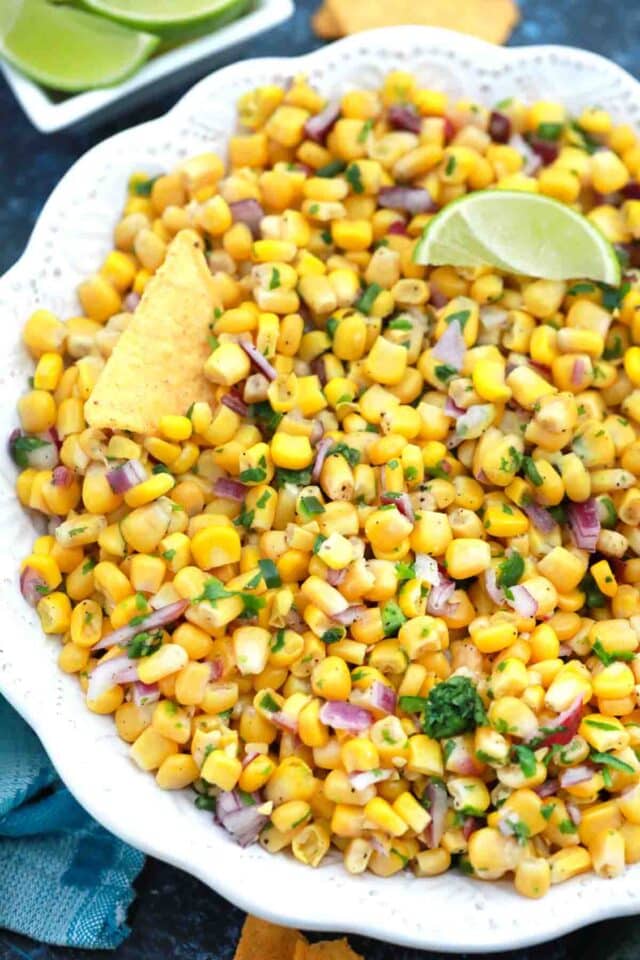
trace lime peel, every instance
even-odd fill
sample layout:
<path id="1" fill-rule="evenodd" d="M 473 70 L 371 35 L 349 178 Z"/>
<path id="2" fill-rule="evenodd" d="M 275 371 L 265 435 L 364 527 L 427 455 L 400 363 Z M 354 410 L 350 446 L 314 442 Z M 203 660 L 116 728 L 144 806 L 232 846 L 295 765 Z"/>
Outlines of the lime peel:
<path id="1" fill-rule="evenodd" d="M 486 190 L 469 194 L 447 205 L 429 221 L 415 249 L 414 258 L 417 263 L 425 265 L 446 265 L 464 267 L 491 266 L 509 273 L 552 280 L 589 279 L 618 287 L 620 283 L 620 264 L 613 247 L 599 229 L 581 214 L 560 202 L 539 194 L 520 191 Z"/>

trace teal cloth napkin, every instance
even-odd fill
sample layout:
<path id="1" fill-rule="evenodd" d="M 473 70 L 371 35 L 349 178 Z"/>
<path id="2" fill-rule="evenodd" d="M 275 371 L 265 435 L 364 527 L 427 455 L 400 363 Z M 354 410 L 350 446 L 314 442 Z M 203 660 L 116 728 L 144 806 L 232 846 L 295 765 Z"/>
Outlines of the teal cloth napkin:
<path id="1" fill-rule="evenodd" d="M 50 944 L 84 948 L 113 949 L 128 935 L 127 910 L 135 896 L 132 884 L 144 864 L 144 855 L 110 835 L 81 808 L 61 782 L 33 731 L 0 695 L 0 926 Z"/>

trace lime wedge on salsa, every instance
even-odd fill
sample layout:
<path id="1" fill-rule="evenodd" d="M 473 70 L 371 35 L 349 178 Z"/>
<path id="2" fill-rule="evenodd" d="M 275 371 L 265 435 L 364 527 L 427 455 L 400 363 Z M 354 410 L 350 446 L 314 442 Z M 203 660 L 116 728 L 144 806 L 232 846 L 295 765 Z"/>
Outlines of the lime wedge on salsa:
<path id="1" fill-rule="evenodd" d="M 135 72 L 148 58 L 159 43 L 158 38 L 150 34 L 129 29 L 111 21 L 65 5 L 53 4 L 44 0 L 0 0 L 0 56 L 37 82 L 58 91 L 73 92 L 117 84 Z"/>
<path id="2" fill-rule="evenodd" d="M 174 40 L 189 35 L 201 34 L 222 26 L 241 14 L 251 5 L 252 0 L 80 0 L 85 9 L 109 18 L 125 26 L 158 34 L 164 38 Z"/>
<path id="3" fill-rule="evenodd" d="M 589 220 L 566 205 L 541 195 L 519 191 L 486 190 L 469 194 L 449 204 L 429 221 L 416 247 L 414 258 L 417 263 L 427 265 L 447 265 L 464 267 L 491 266 L 510 273 L 553 280 L 584 278 L 616 286 L 620 285 L 620 265 L 613 246 Z"/>

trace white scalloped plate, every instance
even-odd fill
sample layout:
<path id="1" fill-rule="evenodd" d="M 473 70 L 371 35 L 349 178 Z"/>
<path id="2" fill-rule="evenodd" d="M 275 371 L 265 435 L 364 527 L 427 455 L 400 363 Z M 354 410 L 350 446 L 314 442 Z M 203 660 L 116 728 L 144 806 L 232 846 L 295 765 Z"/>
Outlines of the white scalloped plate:
<path id="1" fill-rule="evenodd" d="M 640 910 L 640 868 L 608 883 L 589 874 L 554 888 L 543 902 L 524 900 L 508 884 L 483 883 L 452 873 L 430 880 L 418 880 L 408 873 L 384 880 L 368 875 L 351 878 L 331 855 L 319 869 L 312 871 L 283 856 L 270 856 L 257 846 L 239 850 L 211 821 L 210 815 L 195 810 L 190 793 L 164 793 L 129 761 L 126 745 L 115 734 L 112 720 L 91 714 L 84 707 L 77 682 L 57 671 L 58 642 L 42 636 L 35 613 L 20 598 L 16 573 L 19 559 L 28 553 L 35 527 L 14 499 L 14 469 L 4 449 L 0 457 L 0 505 L 4 544 L 0 556 L 0 587 L 5 621 L 0 640 L 0 689 L 36 730 L 62 777 L 82 805 L 110 830 L 148 853 L 190 872 L 242 908 L 279 922 L 308 929 L 356 932 L 419 948 L 459 952 L 483 952 L 520 947 L 549 939 L 591 922 Z M 239 93 L 258 84 L 282 81 L 303 70 L 325 94 L 336 94 L 347 85 L 376 86 L 388 70 L 402 67 L 416 73 L 424 85 L 443 88 L 455 97 L 466 95 L 490 105 L 515 93 L 526 101 L 542 97 L 563 100 L 575 112 L 596 103 L 637 128 L 640 120 L 640 85 L 611 62 L 592 54 L 565 47 L 499 48 L 447 31 L 417 27 L 400 27 L 356 35 L 299 59 L 261 59 L 231 65 L 197 84 L 165 117 L 118 134 L 88 152 L 63 178 L 44 208 L 24 256 L 0 282 L 0 350 L 0 436 L 7 436 L 15 424 L 14 404 L 32 369 L 19 340 L 23 321 L 36 306 L 48 307 L 65 318 L 78 312 L 73 290 L 80 279 L 95 268 L 110 246 L 111 231 L 121 208 L 127 175 L 133 169 L 159 171 L 194 152 L 212 148 L 222 152 L 234 122 L 234 105 Z"/>

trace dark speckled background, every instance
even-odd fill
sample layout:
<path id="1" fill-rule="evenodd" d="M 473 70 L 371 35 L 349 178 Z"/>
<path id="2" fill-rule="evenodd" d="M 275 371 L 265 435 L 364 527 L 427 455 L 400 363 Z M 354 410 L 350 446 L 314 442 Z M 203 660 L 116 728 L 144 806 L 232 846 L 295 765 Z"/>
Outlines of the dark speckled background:
<path id="1" fill-rule="evenodd" d="M 0 272 L 9 267 L 20 255 L 44 200 L 64 172 L 89 147 L 115 131 L 163 113 L 185 91 L 181 89 L 106 126 L 45 137 L 32 129 L 0 78 L 0 180 L 3 196 L 0 212 Z M 137 884 L 138 897 L 130 915 L 133 934 L 112 956 L 117 960 L 231 960 L 243 918 L 242 913 L 191 877 L 157 861 L 149 860 Z M 512 44 L 559 43 L 583 47 L 608 56 L 633 73 L 640 73 L 640 0 L 521 0 L 522 22 L 512 37 Z M 550 944 L 526 951 L 496 955 L 508 960 L 635 960 L 640 960 L 640 921 L 631 918 L 593 926 Z M 234 58 L 302 53 L 321 45 L 310 30 L 309 17 L 318 0 L 299 0 L 295 19 L 237 49 L 220 66 Z M 106 954 L 40 946 L 24 938 L 0 931 L 0 960 L 97 960 Z M 352 944 L 369 960 L 444 960 L 444 955 L 411 951 L 353 937 Z M 608 897 L 606 882 L 602 884 L 602 897 Z M 428 889 L 425 885 L 425 910 L 428 910 Z"/>

